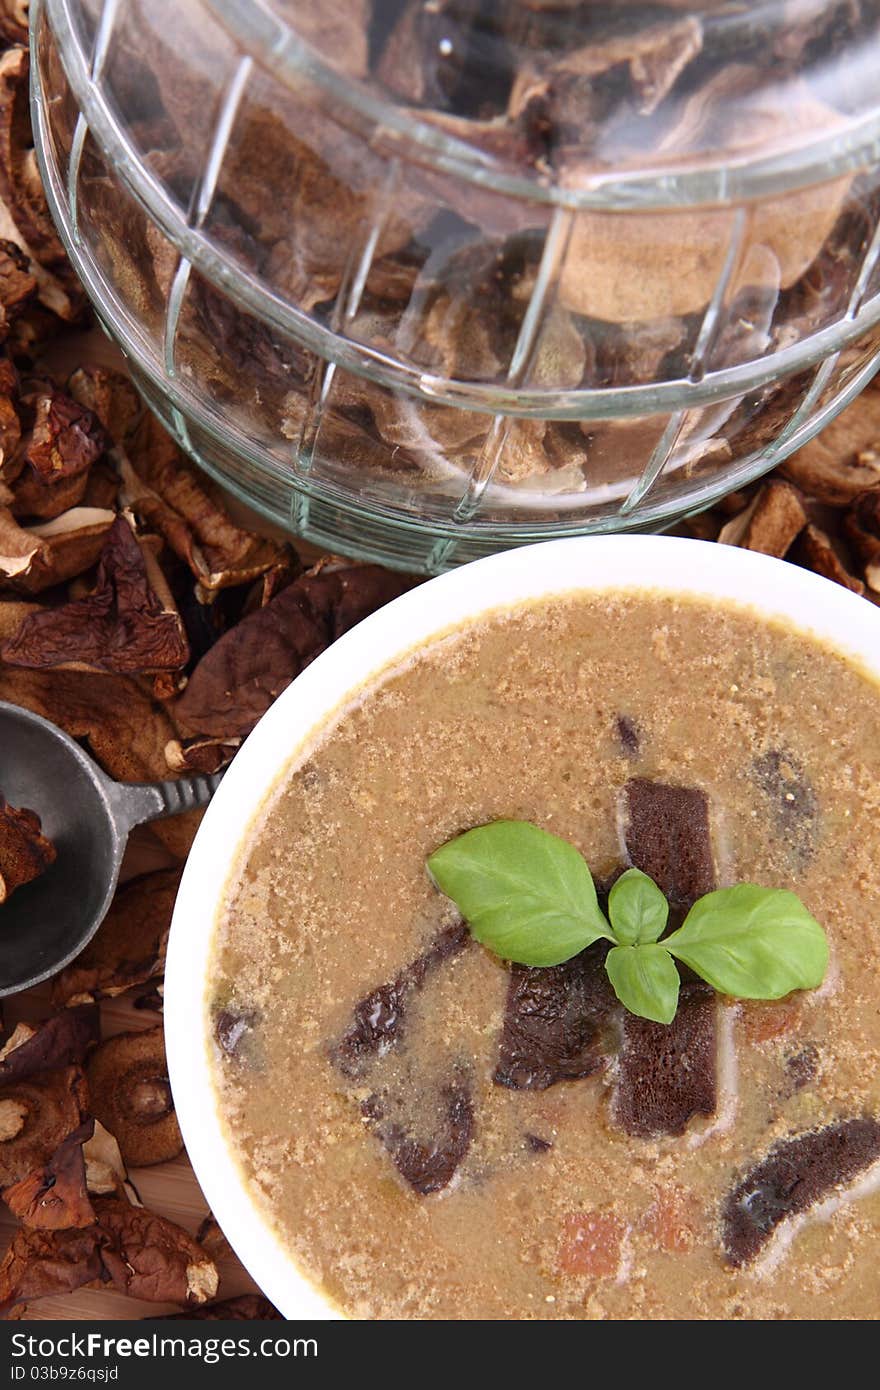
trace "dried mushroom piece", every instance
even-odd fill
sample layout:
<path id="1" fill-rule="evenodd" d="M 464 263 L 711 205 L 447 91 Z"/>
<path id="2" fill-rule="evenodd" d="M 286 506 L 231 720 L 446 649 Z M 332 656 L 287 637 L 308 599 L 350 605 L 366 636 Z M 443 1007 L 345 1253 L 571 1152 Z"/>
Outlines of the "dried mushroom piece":
<path id="1" fill-rule="evenodd" d="M 143 415 L 145 407 L 129 378 L 121 372 L 86 362 L 72 373 L 67 383 L 67 391 L 73 400 L 93 413 L 111 441 L 122 445 L 135 429 Z"/>
<path id="2" fill-rule="evenodd" d="M 28 469 L 17 479 L 12 496 L 12 511 L 18 517 L 47 521 L 63 515 L 84 501 L 88 485 L 88 473 L 59 474 L 56 478 L 45 481 Z"/>
<path id="3" fill-rule="evenodd" d="M 641 751 L 642 737 L 642 731 L 638 722 L 630 716 L 625 714 L 619 714 L 615 721 L 615 733 L 622 752 L 628 758 L 637 759 Z"/>
<path id="4" fill-rule="evenodd" d="M 50 1163 L 63 1141 L 80 1128 L 87 1110 L 88 1100 L 83 1075 L 79 1067 L 70 1066 L 53 1070 L 42 1070 L 20 1079 L 0 1082 L 0 1099 L 5 1136 L 0 1144 L 0 1189 L 8 1188 Z"/>
<path id="5" fill-rule="evenodd" d="M 55 1230 L 84 1227 L 94 1222 L 95 1218 L 87 1187 L 83 1145 L 91 1136 L 95 1123 L 90 1117 L 63 1140 L 50 1160 L 42 1167 L 24 1177 L 3 1192 L 3 1200 L 23 1225 L 34 1229 Z"/>
<path id="6" fill-rule="evenodd" d="M 0 504 L 7 505 L 13 500 L 9 486 L 16 478 L 22 467 L 19 447 L 22 431 L 20 411 L 18 375 L 14 363 L 0 350 Z"/>
<path id="7" fill-rule="evenodd" d="M 298 555 L 289 548 L 272 567 L 264 572 L 251 586 L 241 610 L 239 617 L 245 617 L 265 606 L 302 574 L 304 567 Z"/>
<path id="8" fill-rule="evenodd" d="M 784 1098 L 795 1094 L 815 1081 L 821 1070 L 820 1049 L 813 1043 L 808 1042 L 785 1057 L 785 1081 L 781 1093 Z"/>
<path id="9" fill-rule="evenodd" d="M 0 1088 L 28 1079 L 36 1073 L 81 1066 L 90 1049 L 97 1043 L 100 1035 L 100 1014 L 95 1004 L 87 1004 L 62 1010 L 35 1027 L 21 1023 L 6 1041 L 0 1053 Z"/>
<path id="10" fill-rule="evenodd" d="M 782 1222 L 802 1215 L 828 1194 L 846 1187 L 880 1158 L 880 1121 L 867 1116 L 838 1121 L 785 1139 L 774 1145 L 764 1159 L 747 1172 L 725 1199 L 721 1212 L 723 1252 L 728 1263 L 735 1267 L 745 1265 L 754 1259 Z"/>
<path id="11" fill-rule="evenodd" d="M 231 1254 L 231 1249 L 226 1238 L 212 1213 L 208 1212 L 200 1224 L 196 1233 L 196 1238 L 199 1243 L 214 1260 L 224 1258 Z"/>
<path id="12" fill-rule="evenodd" d="M 282 1316 L 277 1310 L 264 1296 L 257 1294 L 245 1294 L 181 1313 L 166 1316 L 165 1320 L 282 1320 Z"/>
<path id="13" fill-rule="evenodd" d="M 37 282 L 30 269 L 29 259 L 14 241 L 0 238 L 0 339 L 5 338 L 12 323 L 36 294 Z"/>
<path id="14" fill-rule="evenodd" d="M 700 981 L 684 981 L 681 986 L 677 1013 L 668 1027 L 625 1013 L 623 1021 L 624 1039 L 619 1058 L 620 1073 L 612 1110 L 615 1120 L 627 1133 L 640 1137 L 683 1134 L 693 1116 L 710 1116 L 715 1112 L 717 1101 L 716 1064 L 716 1000 L 712 988 Z"/>
<path id="15" fill-rule="evenodd" d="M 880 392 L 869 390 L 863 392 L 813 439 L 794 453 L 780 465 L 779 471 L 816 501 L 833 506 L 847 506 L 860 494 L 880 486 Z"/>
<path id="16" fill-rule="evenodd" d="M 86 305 L 86 296 L 66 258 L 49 212 L 36 161 L 30 125 L 29 94 L 29 57 L 26 47 L 12 47 L 0 56 L 0 236 L 17 244 L 28 258 L 31 272 L 37 281 L 37 297 L 44 308 L 62 320 L 72 323 L 80 317 Z"/>
<path id="17" fill-rule="evenodd" d="M 102 1262 L 115 1288 L 131 1297 L 160 1302 L 167 1301 L 190 1305 L 201 1305 L 216 1295 L 219 1280 L 215 1265 L 198 1243 L 182 1229 L 166 1219 L 113 1197 L 99 1197 L 93 1201 L 100 1228 L 108 1239 L 102 1250 Z"/>
<path id="18" fill-rule="evenodd" d="M 412 586 L 412 580 L 371 565 L 352 564 L 340 569 L 321 563 L 284 589 L 264 608 L 246 618 L 220 638 L 195 669 L 173 712 L 184 734 L 228 739 L 247 735 L 272 702 L 316 656 L 368 614 Z"/>
<path id="19" fill-rule="evenodd" d="M 15 1233 L 0 1268 L 0 1311 L 7 1313 L 24 1301 L 72 1292 L 92 1283 L 111 1285 L 119 1293 L 149 1301 L 199 1306 L 215 1296 L 218 1285 L 217 1268 L 193 1238 L 174 1223 L 115 1197 L 95 1197 L 93 1205 L 97 1221 L 88 1227 L 50 1231 L 21 1229 Z"/>
<path id="20" fill-rule="evenodd" d="M 680 18 L 660 18 L 657 23 L 610 32 L 583 46 L 567 52 L 547 66 L 523 67 L 513 80 L 508 111 L 514 121 L 539 105 L 542 117 L 553 128 L 556 147 L 549 157 L 563 160 L 568 147 L 584 146 L 585 140 L 599 133 L 595 123 L 601 118 L 604 102 L 603 84 L 598 79 L 613 80 L 625 71 L 635 109 L 641 117 L 651 116 L 672 90 L 684 70 L 700 54 L 703 44 L 702 24 L 696 14 Z"/>
<path id="21" fill-rule="evenodd" d="M 57 852 L 54 845 L 42 832 L 40 817 L 34 812 L 25 808 L 15 809 L 0 792 L 0 906 L 4 903 L 15 889 L 38 878 L 56 860 Z"/>
<path id="22" fill-rule="evenodd" d="M 206 593 L 253 580 L 278 563 L 288 547 L 238 527 L 230 520 L 217 489 L 198 473 L 151 414 L 146 413 L 129 441 L 127 456 L 117 449 L 114 455 L 122 483 L 121 500 L 146 525 L 160 534 L 173 552 L 187 564 Z"/>
<path id="23" fill-rule="evenodd" d="M 801 495 L 793 486 L 779 479 L 772 479 L 765 483 L 742 513 L 723 526 L 718 536 L 718 543 L 732 545 L 780 558 L 784 557 L 807 523 L 807 515 Z"/>
<path id="24" fill-rule="evenodd" d="M 65 255 L 47 205 L 35 158 L 30 122 L 29 99 L 29 57 L 27 48 L 13 47 L 0 56 L 0 193 L 31 253 L 36 253 L 42 264 L 65 263 Z"/>
<path id="25" fill-rule="evenodd" d="M 0 653 L 7 664 L 38 669 L 55 668 L 109 672 L 121 675 L 180 670 L 188 662 L 189 650 L 181 621 L 157 566 L 152 565 L 148 550 L 139 544 L 125 518 L 119 516 L 110 529 L 102 549 L 95 588 L 87 597 L 27 617 L 15 637 L 4 644 Z"/>
<path id="26" fill-rule="evenodd" d="M 100 1044 L 88 1061 L 86 1069 L 92 1112 L 116 1138 L 126 1164 L 134 1168 L 169 1161 L 180 1153 L 183 1143 L 173 1104 L 166 1060 L 162 1027 L 139 1032 L 119 1034 Z"/>
<path id="27" fill-rule="evenodd" d="M 65 670 L 37 671 L 0 664 L 0 698 L 24 706 L 57 724 L 72 737 L 86 742 L 89 751 L 105 772 L 119 781 L 158 781 L 169 777 L 163 750 L 178 733 L 167 712 L 138 681 L 126 677 Z M 160 840 L 175 859 L 182 860 L 188 853 L 203 813 L 192 812 L 155 822 L 150 833 Z"/>
<path id="28" fill-rule="evenodd" d="M 36 594 L 80 575 L 98 561 L 107 533 L 117 517 L 113 510 L 90 507 L 74 507 L 59 516 L 41 524 L 22 527 L 7 508 L 0 506 L 0 588 L 7 587 L 26 594 Z"/>
<path id="29" fill-rule="evenodd" d="M 15 484 L 12 511 L 18 516 L 51 519 L 80 504 L 85 496 L 90 468 L 106 449 L 106 437 L 94 414 L 60 391 L 48 390 L 26 398 L 26 405 L 33 411 L 34 425 L 24 443 L 22 461 L 24 467 Z"/>
<path id="30" fill-rule="evenodd" d="M 387 473 L 391 468 L 396 473 L 408 473 L 417 471 L 419 464 L 414 456 L 400 445 L 390 455 L 387 446 L 364 421 L 359 422 L 341 411 L 330 409 L 323 416 L 317 440 L 320 452 L 333 460 L 336 466 L 356 469 L 360 472 Z M 301 446 L 312 414 L 308 398 L 295 391 L 289 391 L 285 398 L 280 428 L 283 436 Z M 386 417 L 389 421 L 394 418 L 392 408 L 388 408 Z M 382 393 L 376 389 L 372 394 L 376 400 Z"/>
<path id="31" fill-rule="evenodd" d="M 230 1058 L 250 1064 L 254 1061 L 257 1051 L 257 1046 L 254 1034 L 262 1018 L 256 1010 L 230 1005 L 217 1009 L 214 1018 L 214 1034 L 218 1045 L 224 1054 Z"/>
<path id="32" fill-rule="evenodd" d="M 336 296 L 353 250 L 364 245 L 368 229 L 375 222 L 377 229 L 375 253 L 379 258 L 404 248 L 411 240 L 410 189 L 402 184 L 381 217 L 376 195 L 381 191 L 385 166 L 366 140 L 341 127 L 330 110 L 318 111 L 307 94 L 289 88 L 280 100 L 277 90 L 271 104 L 254 102 L 240 113 L 236 136 L 226 151 L 219 184 L 220 197 L 237 207 L 239 223 L 254 229 L 257 246 L 246 259 L 266 256 L 266 272 L 276 287 L 306 311 Z M 163 85 L 163 97 L 172 109 L 180 102 L 179 92 L 171 92 L 170 72 Z"/>
<path id="33" fill-rule="evenodd" d="M 128 1175 L 117 1140 L 99 1121 L 93 1121 L 93 1131 L 82 1147 L 87 1191 L 94 1196 L 115 1195 L 141 1205 L 128 1179 Z"/>
<path id="34" fill-rule="evenodd" d="M 606 321 L 649 320 L 660 314 L 682 316 L 704 312 L 721 278 L 734 231 L 735 210 L 720 208 L 638 214 L 580 211 L 575 220 L 558 288 L 562 302 L 576 312 Z M 788 83 L 785 102 L 773 101 L 762 85 L 758 68 L 730 63 L 688 97 L 678 121 L 656 148 L 666 161 L 693 162 L 717 144 L 729 151 L 760 145 L 766 148 L 800 140 L 809 129 L 824 133 L 841 125 L 844 119 L 815 97 L 804 82 Z M 796 283 L 816 257 L 836 223 L 851 181 L 846 175 L 816 188 L 806 188 L 752 207 L 747 232 L 748 244 L 768 247 L 778 263 L 778 278 L 783 290 Z M 592 161 L 576 155 L 560 167 L 559 178 L 568 190 L 575 191 L 596 175 Z"/>
<path id="35" fill-rule="evenodd" d="M 417 464 L 429 477 L 438 473 L 442 476 L 450 471 L 449 459 L 478 450 L 489 428 L 486 418 L 474 412 L 416 401 L 351 375 L 338 373 L 334 383 L 334 403 L 340 412 L 350 411 L 362 418 L 368 410 L 376 431 L 386 445 L 392 445 L 395 451 L 395 466 L 404 468 Z"/>
<path id="36" fill-rule="evenodd" d="M 58 477 L 84 473 L 106 449 L 106 436 L 93 412 L 60 391 L 39 394 L 34 402 L 34 422 L 30 438 L 25 448 L 25 458 L 37 475 L 46 482 Z"/>
<path id="37" fill-rule="evenodd" d="M 439 207 L 470 224 L 478 226 L 489 236 L 505 237 L 545 230 L 550 222 L 550 207 L 547 203 L 499 197 L 495 193 L 483 190 L 479 183 L 462 180 L 414 163 L 408 170 L 406 210 L 411 220 L 414 239 L 417 243 L 423 230 L 429 235 Z M 540 113 L 535 117 L 530 110 L 522 120 L 512 122 L 496 117 L 478 119 L 422 108 L 416 113 L 419 121 L 435 128 L 454 141 L 463 141 L 480 152 L 486 163 L 520 174 L 524 167 L 536 167 L 543 176 L 547 171 L 546 130 Z"/>
<path id="38" fill-rule="evenodd" d="M 849 571 L 830 536 L 819 527 L 810 523 L 803 529 L 790 557 L 798 563 L 825 578 L 829 579 L 858 594 L 865 595 L 865 584 Z"/>
<path id="39" fill-rule="evenodd" d="M 165 754 L 168 767 L 172 772 L 187 775 L 197 774 L 210 775 L 219 771 L 231 761 L 241 745 L 241 737 L 228 739 L 195 739 L 182 742 L 176 739 L 169 742 L 165 750 Z"/>
<path id="40" fill-rule="evenodd" d="M 292 386 L 307 392 L 318 368 L 318 358 L 246 311 L 199 274 L 193 273 L 178 335 L 178 354 L 187 371 L 198 378 L 210 396 L 224 401 L 234 396 L 241 411 L 253 414 L 254 421 L 277 422 L 282 413 L 284 396 Z M 284 279 L 291 259 L 285 247 L 280 243 L 267 260 L 266 273 L 270 280 Z M 257 263 L 262 263 L 262 253 L 257 253 Z"/>
<path id="41" fill-rule="evenodd" d="M 28 41 L 29 25 L 29 0 L 0 0 L 0 34 L 8 44 L 19 44 L 26 45 Z"/>
<path id="42" fill-rule="evenodd" d="M 429 5 L 409 1 L 400 11 L 383 44 L 373 72 L 377 80 L 404 101 L 437 109 L 462 108 L 456 97 L 463 85 L 467 87 L 473 84 L 473 27 L 480 9 L 479 0 L 445 0 Z M 486 94 L 486 74 L 484 64 L 480 73 L 483 99 Z"/>
<path id="43" fill-rule="evenodd" d="M 42 559 L 44 548 L 39 537 L 19 526 L 8 507 L 0 506 L 0 583 L 25 583 Z"/>
<path id="44" fill-rule="evenodd" d="M 679 316 L 658 316 L 648 321 L 625 320 L 619 323 L 607 323 L 596 320 L 586 321 L 585 328 L 589 334 L 595 360 L 590 370 L 591 384 L 613 386 L 644 384 L 676 374 L 685 375 L 689 364 L 688 352 L 693 345 L 695 331 L 694 320 Z M 592 432 L 600 422 L 584 420 L 581 427 L 585 434 Z M 622 429 L 626 421 L 608 422 Z"/>
<path id="45" fill-rule="evenodd" d="M 700 897 L 715 889 L 715 875 L 711 839 L 708 796 L 700 789 L 654 782 L 643 778 L 628 781 L 625 791 L 626 827 L 624 833 L 626 848 L 632 864 L 654 879 L 672 906 L 680 911 L 686 910 Z"/>
<path id="46" fill-rule="evenodd" d="M 446 377 L 469 380 L 495 380 L 502 376 L 510 361 L 528 302 L 529 286 L 535 282 L 540 255 L 540 238 L 526 234 L 502 240 L 473 240 L 436 253 L 425 265 L 414 284 L 411 300 L 396 336 L 398 346 L 419 365 Z M 572 351 L 572 326 L 565 310 L 552 307 L 546 330 L 545 363 L 551 366 L 561 338 Z M 571 369 L 566 360 L 567 382 L 573 385 Z M 583 344 L 573 350 L 583 361 Z"/>
<path id="47" fill-rule="evenodd" d="M 41 671 L 10 667 L 0 663 L 0 698 L 23 706 L 59 725 L 72 737 L 87 741 L 89 750 L 106 772 L 122 781 L 152 781 L 168 775 L 163 750 L 176 731 L 164 709 L 155 703 L 137 682 L 128 678 L 65 670 Z"/>
<path id="48" fill-rule="evenodd" d="M 27 1108 L 23 1100 L 5 1098 L 0 1101 L 0 1143 L 4 1143 L 17 1137 L 22 1131 L 25 1125 L 27 1117 Z"/>
<path id="49" fill-rule="evenodd" d="M 27 1301 L 70 1293 L 86 1285 L 108 1282 L 101 1256 L 104 1235 L 97 1223 L 86 1227 L 55 1230 L 30 1229 L 23 1227 L 14 1233 L 0 1268 L 0 1315 L 6 1315 L 18 1305 Z"/>
<path id="50" fill-rule="evenodd" d="M 575 492 L 583 489 L 591 457 L 590 449 L 578 426 L 541 420 L 521 420 L 509 421 L 491 481 L 492 486 L 528 487 L 529 483 L 547 492 Z"/>
<path id="51" fill-rule="evenodd" d="M 845 536 L 861 563 L 866 583 L 872 591 L 880 592 L 880 488 L 860 495 L 854 499 L 844 519 L 843 527 Z"/>
<path id="52" fill-rule="evenodd" d="M 169 869 L 141 875 L 128 881 L 118 890 L 108 913 L 98 931 L 79 956 L 56 977 L 52 984 L 52 1003 L 58 1008 L 81 994 L 108 999 L 163 974 L 166 947 L 181 870 Z"/>
<path id="53" fill-rule="evenodd" d="M 770 815 L 772 832 L 785 842 L 799 872 L 803 872 L 813 853 L 819 826 L 819 800 L 807 770 L 789 749 L 772 748 L 754 759 L 748 773 L 763 795 Z"/>
<path id="54" fill-rule="evenodd" d="M 149 1011 L 160 1015 L 164 1009 L 164 983 L 160 981 L 150 986 L 138 995 L 133 1001 L 133 1007 L 142 1011 Z"/>

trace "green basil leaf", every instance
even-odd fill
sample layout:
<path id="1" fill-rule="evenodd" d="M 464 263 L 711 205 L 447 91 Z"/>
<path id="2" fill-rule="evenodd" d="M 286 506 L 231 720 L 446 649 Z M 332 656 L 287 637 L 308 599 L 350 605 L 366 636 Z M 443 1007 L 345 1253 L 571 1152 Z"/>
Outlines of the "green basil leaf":
<path id="1" fill-rule="evenodd" d="M 663 941 L 666 948 L 720 992 L 741 998 L 778 999 L 794 990 L 816 988 L 823 980 L 828 963 L 829 945 L 823 929 L 793 892 L 744 883 L 707 894 L 694 904 L 681 928 Z"/>
<path id="2" fill-rule="evenodd" d="M 606 969 L 617 997 L 628 1011 L 641 1017 L 663 1024 L 671 1023 L 677 1010 L 680 981 L 677 967 L 663 944 L 649 944 L 613 947 L 606 957 Z"/>
<path id="3" fill-rule="evenodd" d="M 470 830 L 441 846 L 427 861 L 429 871 L 440 890 L 454 901 L 476 938 L 502 958 L 531 966 L 551 966 L 567 960 L 600 937 L 613 939 L 607 922 L 599 907 L 592 875 L 581 854 L 568 842 L 524 821 L 500 821 Z"/>
<path id="4" fill-rule="evenodd" d="M 656 942 L 662 934 L 668 921 L 669 906 L 665 896 L 650 877 L 637 868 L 630 868 L 619 877 L 611 889 L 608 902 L 611 925 L 615 936 L 621 944 L 630 945 Z"/>

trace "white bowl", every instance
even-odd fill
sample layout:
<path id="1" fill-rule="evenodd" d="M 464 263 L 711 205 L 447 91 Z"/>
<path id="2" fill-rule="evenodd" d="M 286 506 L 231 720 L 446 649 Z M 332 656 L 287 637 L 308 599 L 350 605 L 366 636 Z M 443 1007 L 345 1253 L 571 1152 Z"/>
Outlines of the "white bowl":
<path id="1" fill-rule="evenodd" d="M 340 1310 L 302 1274 L 252 1194 L 226 1139 L 213 1083 L 207 977 L 214 928 L 239 847 L 270 791 L 336 712 L 376 676 L 412 650 L 451 629 L 500 608 L 577 591 L 630 590 L 717 599 L 747 607 L 761 617 L 780 620 L 819 639 L 880 679 L 880 610 L 844 588 L 790 564 L 736 548 L 685 539 L 651 536 L 610 536 L 556 541 L 499 554 L 430 580 L 379 610 L 331 646 L 280 696 L 239 751 L 204 818 L 187 863 L 176 904 L 167 959 L 165 999 L 166 1042 L 173 1095 L 189 1158 L 211 1209 L 240 1260 L 285 1318 L 340 1318 Z"/>

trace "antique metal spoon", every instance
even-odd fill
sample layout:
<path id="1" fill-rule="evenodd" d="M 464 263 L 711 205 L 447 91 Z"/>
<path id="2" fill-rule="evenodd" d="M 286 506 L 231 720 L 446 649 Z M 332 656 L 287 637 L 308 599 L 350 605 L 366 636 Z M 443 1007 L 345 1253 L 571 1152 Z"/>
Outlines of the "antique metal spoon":
<path id="1" fill-rule="evenodd" d="M 222 776 L 200 776 L 152 784 L 120 784 L 105 775 L 74 739 L 50 722 L 22 708 L 0 701 L 0 791 L 13 806 L 29 808 L 41 817 L 43 831 L 57 848 L 57 859 L 39 878 L 18 888 L 0 907 L 0 997 L 27 988 L 53 975 L 77 955 L 96 932 L 112 901 L 129 832 L 139 824 L 207 805 Z"/>

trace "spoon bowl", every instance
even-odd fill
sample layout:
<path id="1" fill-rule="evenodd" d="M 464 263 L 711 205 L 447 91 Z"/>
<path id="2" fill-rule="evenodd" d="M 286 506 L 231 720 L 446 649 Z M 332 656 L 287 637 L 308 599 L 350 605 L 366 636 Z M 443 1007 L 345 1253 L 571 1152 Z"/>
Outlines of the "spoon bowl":
<path id="1" fill-rule="evenodd" d="M 56 848 L 57 858 L 40 877 L 18 888 L 0 908 L 0 997 L 33 986 L 61 970 L 85 947 L 106 915 L 115 892 L 128 835 L 134 825 L 207 804 L 221 777 L 196 777 L 156 784 L 122 784 L 109 779 L 77 742 L 52 723 L 18 706 L 0 701 L 0 791 L 13 806 L 34 811 L 41 819 L 43 831 Z"/>

